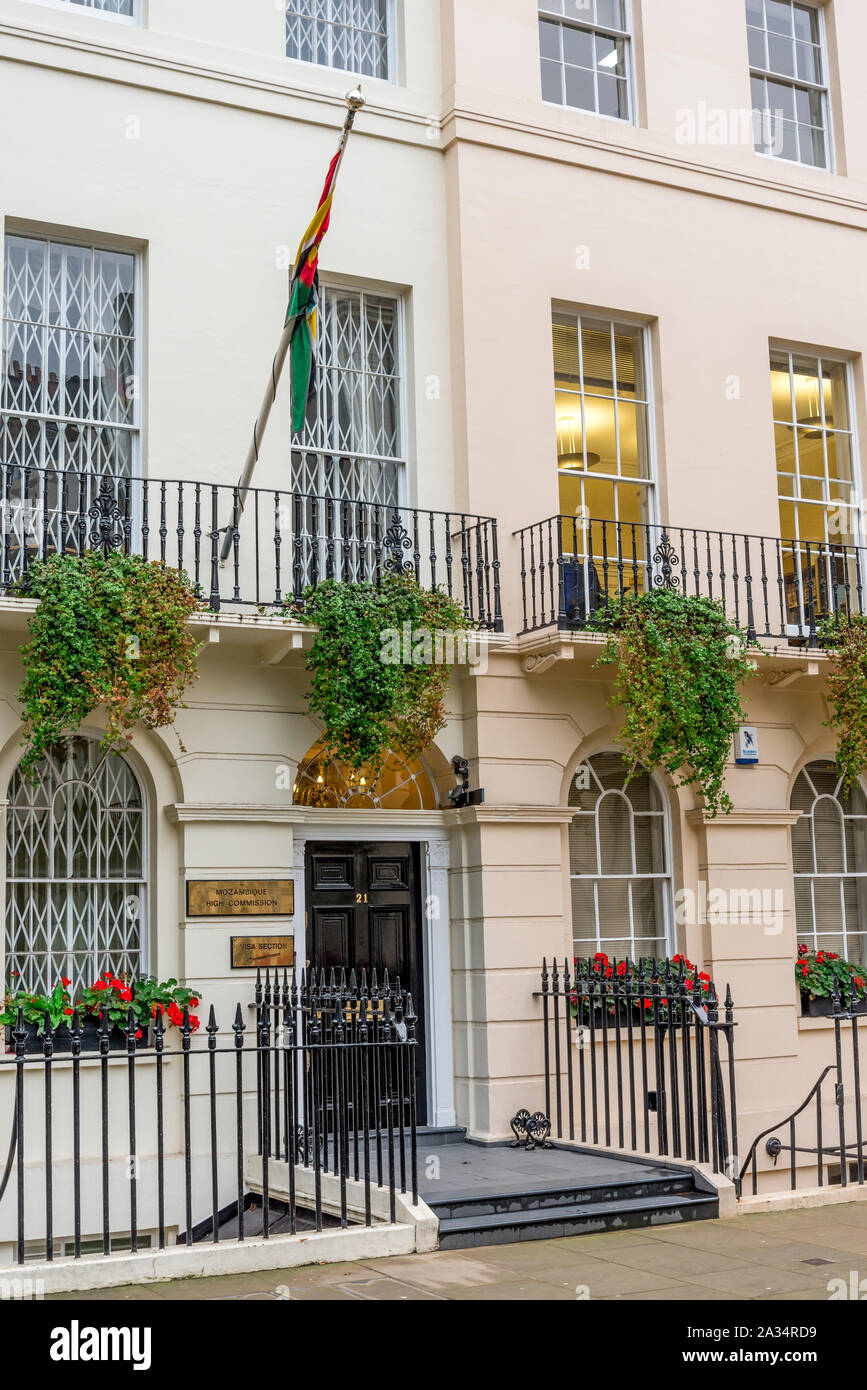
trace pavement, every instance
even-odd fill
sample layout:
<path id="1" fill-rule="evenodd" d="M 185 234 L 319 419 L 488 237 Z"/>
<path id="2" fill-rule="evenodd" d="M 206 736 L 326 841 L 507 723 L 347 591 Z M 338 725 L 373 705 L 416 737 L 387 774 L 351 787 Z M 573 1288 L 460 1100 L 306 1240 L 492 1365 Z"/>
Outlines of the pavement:
<path id="1" fill-rule="evenodd" d="M 573 1301 L 580 1299 L 615 1301 L 827 1301 L 867 1280 L 867 1202 L 847 1204 L 572 1237 L 299 1268 L 50 1296 L 67 1301 L 414 1301 Z"/>

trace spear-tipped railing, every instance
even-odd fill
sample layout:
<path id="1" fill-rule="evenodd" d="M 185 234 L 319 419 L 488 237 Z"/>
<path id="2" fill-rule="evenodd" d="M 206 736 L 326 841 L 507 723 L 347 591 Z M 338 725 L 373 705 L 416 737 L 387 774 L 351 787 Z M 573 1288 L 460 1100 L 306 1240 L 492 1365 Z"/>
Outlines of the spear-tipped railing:
<path id="1" fill-rule="evenodd" d="M 386 977 L 303 975 L 267 972 L 256 980 L 254 1026 L 237 1003 L 229 1030 L 221 1031 L 212 1005 L 203 1028 L 186 1007 L 173 1027 L 160 1007 L 147 1028 L 132 1006 L 122 1028 L 104 1012 L 97 1019 L 74 1010 L 68 1022 L 38 1031 L 19 1011 L 0 1059 L 0 1109 L 10 1126 L 8 1158 L 0 1186 L 0 1268 L 5 1246 L 13 1262 L 163 1248 L 169 1245 L 251 1239 L 396 1219 L 398 1193 L 418 1201 L 415 1095 L 416 1018 L 411 996 Z"/>
<path id="2" fill-rule="evenodd" d="M 687 968 L 682 958 L 672 961 L 640 960 L 637 965 L 599 955 L 588 959 L 543 961 L 540 992 L 543 1013 L 545 1110 L 557 1139 L 709 1163 L 713 1170 L 737 1180 L 737 1128 L 734 1056 L 734 1006 L 729 987 L 721 1007 L 712 981 Z"/>

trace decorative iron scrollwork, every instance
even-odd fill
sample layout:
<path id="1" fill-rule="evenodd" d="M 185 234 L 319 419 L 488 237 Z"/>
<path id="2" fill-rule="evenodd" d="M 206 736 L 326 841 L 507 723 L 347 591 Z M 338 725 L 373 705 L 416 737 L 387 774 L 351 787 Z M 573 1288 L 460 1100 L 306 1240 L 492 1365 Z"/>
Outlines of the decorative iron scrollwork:
<path id="1" fill-rule="evenodd" d="M 297 1150 L 300 1155 L 312 1153 L 315 1147 L 313 1126 L 308 1126 L 305 1131 L 304 1125 L 299 1123 L 296 1127 L 296 1134 Z M 318 1137 L 318 1149 L 321 1154 L 324 1147 L 325 1135 L 321 1131 Z"/>
<path id="2" fill-rule="evenodd" d="M 671 544 L 667 533 L 663 531 L 659 544 L 653 554 L 653 562 L 661 567 L 661 573 L 654 575 L 653 586 L 675 591 L 680 586 L 680 579 L 673 574 L 674 569 L 680 562 L 675 550 Z"/>
<path id="3" fill-rule="evenodd" d="M 383 545 L 388 555 L 384 563 L 384 568 L 387 572 L 395 574 L 410 574 L 414 572 L 414 567 L 412 561 L 404 558 L 404 552 L 412 549 L 412 541 L 402 521 L 400 512 L 395 509 L 390 525 L 383 536 Z"/>
<path id="4" fill-rule="evenodd" d="M 104 474 L 94 504 L 87 512 L 93 523 L 90 530 L 90 543 L 93 548 L 101 550 L 106 557 L 112 550 L 121 548 L 124 544 L 127 527 L 124 514 L 119 504 L 113 480 L 109 474 Z"/>
<path id="5" fill-rule="evenodd" d="M 527 1152 L 537 1148 L 550 1149 L 555 1146 L 547 1140 L 551 1130 L 551 1120 L 540 1111 L 533 1114 L 522 1108 L 509 1123 L 515 1138 L 511 1145 L 512 1148 L 524 1147 Z"/>

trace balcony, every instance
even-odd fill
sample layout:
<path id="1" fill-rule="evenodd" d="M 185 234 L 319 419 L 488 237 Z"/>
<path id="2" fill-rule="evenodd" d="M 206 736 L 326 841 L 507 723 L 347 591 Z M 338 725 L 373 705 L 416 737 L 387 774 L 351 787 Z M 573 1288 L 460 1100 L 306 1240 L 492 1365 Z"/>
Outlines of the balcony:
<path id="1" fill-rule="evenodd" d="M 746 632 L 750 641 L 779 638 L 794 645 L 815 646 L 820 621 L 835 614 L 865 613 L 864 581 L 867 577 L 867 548 L 842 544 L 789 540 L 716 531 L 555 515 L 515 533 L 519 540 L 524 634 L 550 628 L 577 632 L 587 627 L 592 616 L 605 610 L 611 602 L 628 594 L 664 589 L 720 601 L 728 617 Z"/>
<path id="2" fill-rule="evenodd" d="M 34 468 L 0 463 L 0 593 L 25 592 L 30 565 L 53 554 L 116 549 L 186 571 L 203 602 L 215 613 L 226 607 L 241 609 L 280 608 L 287 600 L 300 602 L 305 588 L 325 580 L 379 582 L 390 574 L 411 574 L 425 589 L 440 587 L 462 604 L 470 620 L 480 629 L 502 631 L 496 521 L 478 516 L 254 488 L 243 499 L 238 486 Z"/>

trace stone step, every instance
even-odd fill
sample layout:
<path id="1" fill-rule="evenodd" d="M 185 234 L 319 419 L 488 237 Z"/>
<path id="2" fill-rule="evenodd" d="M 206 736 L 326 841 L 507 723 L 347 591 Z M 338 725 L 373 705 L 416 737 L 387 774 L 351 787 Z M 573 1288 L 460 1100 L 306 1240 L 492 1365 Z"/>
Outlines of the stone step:
<path id="1" fill-rule="evenodd" d="M 454 1249 L 540 1239 L 546 1239 L 715 1218 L 718 1214 L 718 1197 L 691 1192 L 686 1194 L 657 1195 L 620 1201 L 593 1201 L 569 1205 L 527 1209 L 485 1216 L 452 1217 L 441 1221 L 439 1229 L 439 1249 Z"/>
<path id="2" fill-rule="evenodd" d="M 467 1132 L 465 1127 L 455 1126 L 446 1127 L 426 1126 L 419 1126 L 417 1130 L 417 1141 L 419 1148 L 423 1144 L 427 1147 L 435 1147 L 445 1145 L 457 1144 L 465 1142 Z"/>
<path id="3" fill-rule="evenodd" d="M 667 1197 L 694 1194 L 694 1183 L 690 1173 L 659 1176 L 640 1172 L 635 1178 L 548 1188 L 528 1187 L 525 1191 L 502 1194 L 480 1191 L 452 1194 L 440 1200 L 427 1196 L 427 1203 L 442 1223 L 453 1218 L 488 1217 L 524 1211 L 556 1211 L 561 1208 L 580 1207 L 590 1204 L 628 1202 L 638 1199 L 653 1198 L 662 1203 Z"/>

